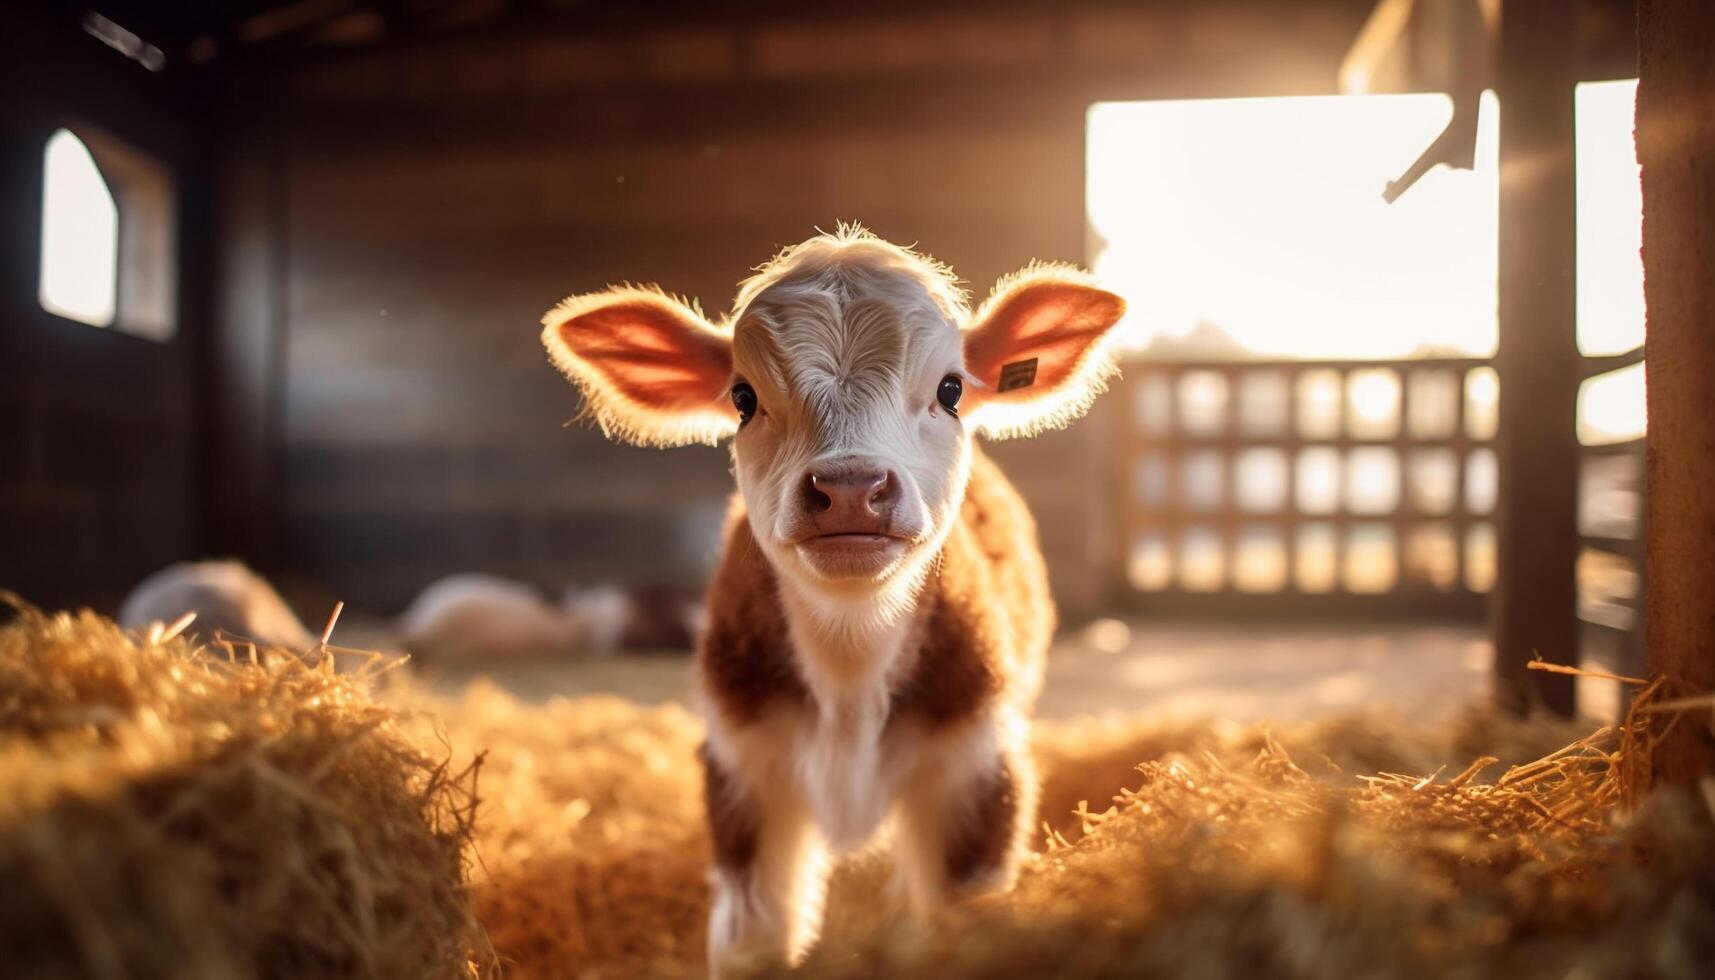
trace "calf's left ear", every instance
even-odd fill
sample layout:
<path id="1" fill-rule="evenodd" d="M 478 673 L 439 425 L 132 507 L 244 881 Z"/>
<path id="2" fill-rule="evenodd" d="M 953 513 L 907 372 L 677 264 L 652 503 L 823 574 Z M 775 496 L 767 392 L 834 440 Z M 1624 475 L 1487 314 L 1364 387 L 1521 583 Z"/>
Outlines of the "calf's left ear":
<path id="1" fill-rule="evenodd" d="M 1036 265 L 1001 280 L 974 317 L 964 339 L 965 370 L 976 382 L 967 392 L 966 421 L 990 438 L 1010 438 L 1064 425 L 1082 416 L 1116 370 L 1103 341 L 1126 312 L 1123 298 L 1094 286 L 1089 275 L 1068 266 Z"/>
<path id="2" fill-rule="evenodd" d="M 567 299 L 543 317 L 542 341 L 555 365 L 582 391 L 589 411 L 610 438 L 638 445 L 666 447 L 698 443 L 712 444 L 736 430 L 739 420 L 728 397 L 732 366 L 731 338 L 706 321 L 694 308 L 656 289 L 625 286 Z"/>

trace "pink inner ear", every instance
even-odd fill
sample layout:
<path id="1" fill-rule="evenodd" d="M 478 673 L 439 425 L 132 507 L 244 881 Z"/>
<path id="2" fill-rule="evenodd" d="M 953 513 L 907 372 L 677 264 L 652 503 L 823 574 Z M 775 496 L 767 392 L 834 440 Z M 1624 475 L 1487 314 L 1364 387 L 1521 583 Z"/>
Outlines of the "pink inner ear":
<path id="1" fill-rule="evenodd" d="M 633 302 L 601 307 L 567 320 L 558 327 L 559 336 L 568 348 L 603 377 L 615 392 L 636 404 L 659 409 L 703 409 L 718 401 L 731 372 L 730 352 L 725 339 L 655 303 Z"/>
<path id="2" fill-rule="evenodd" d="M 1069 381 L 1090 349 L 1123 315 L 1124 302 L 1114 294 L 1078 283 L 1050 282 L 1025 286 L 1006 299 L 966 338 L 966 367 L 987 387 L 984 398 L 1025 400 Z M 1036 360 L 1035 377 L 1031 386 L 1001 392 L 999 379 L 1006 365 Z"/>

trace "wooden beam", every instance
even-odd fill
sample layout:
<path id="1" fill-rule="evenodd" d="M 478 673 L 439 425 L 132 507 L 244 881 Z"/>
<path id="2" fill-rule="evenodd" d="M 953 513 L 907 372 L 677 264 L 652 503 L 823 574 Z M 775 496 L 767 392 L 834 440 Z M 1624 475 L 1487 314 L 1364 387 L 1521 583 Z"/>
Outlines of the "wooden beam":
<path id="1" fill-rule="evenodd" d="M 1645 637 L 1649 671 L 1670 677 L 1675 695 L 1715 693 L 1715 492 L 1715 327 L 1715 112 L 1715 7 L 1706 0 L 1642 0 L 1639 7 L 1640 79 L 1635 123 L 1644 201 L 1643 252 L 1647 314 L 1646 365 L 1648 392 L 1646 565 L 1648 586 Z M 1715 772 L 1715 741 L 1707 710 L 1687 713 L 1655 746 L 1652 771 L 1657 783 L 1690 784 Z"/>
<path id="2" fill-rule="evenodd" d="M 219 252 L 218 273 L 212 291 L 219 324 L 209 347 L 204 411 L 208 414 L 207 499 L 204 506 L 205 542 L 211 554 L 234 554 L 265 570 L 279 567 L 285 555 L 281 534 L 284 447 L 282 437 L 288 307 L 290 233 L 287 162 L 279 144 L 263 141 L 221 149 L 219 186 L 210 191 L 218 218 L 212 223 Z"/>
<path id="3" fill-rule="evenodd" d="M 1499 332 L 1496 365 L 1501 383 L 1498 438 L 1500 493 L 1497 509 L 1497 575 L 1493 612 L 1497 700 L 1512 711 L 1541 706 L 1566 715 L 1575 708 L 1573 678 L 1526 668 L 1535 655 L 1555 663 L 1574 664 L 1578 660 L 1575 576 L 1577 551 L 1576 502 L 1579 457 L 1575 428 L 1575 407 L 1580 370 L 1575 331 L 1573 120 L 1576 55 L 1573 18 L 1566 16 L 1564 0 L 1507 0 L 1502 17 L 1498 73 L 1500 103 Z"/>

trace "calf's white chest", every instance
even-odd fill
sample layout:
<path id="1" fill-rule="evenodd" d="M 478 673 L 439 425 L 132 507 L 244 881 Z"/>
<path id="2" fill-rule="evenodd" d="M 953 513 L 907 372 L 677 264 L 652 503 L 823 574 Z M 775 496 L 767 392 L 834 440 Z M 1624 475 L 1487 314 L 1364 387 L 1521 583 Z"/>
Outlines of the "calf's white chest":
<path id="1" fill-rule="evenodd" d="M 917 746 L 908 733 L 889 723 L 893 684 L 912 663 L 915 633 L 911 616 L 906 615 L 878 624 L 867 610 L 831 618 L 823 616 L 799 618 L 791 630 L 796 663 L 811 694 L 811 703 L 793 712 L 788 721 L 786 770 L 825 840 L 838 851 L 863 847 L 886 818 L 905 770 L 912 764 Z"/>
<path id="2" fill-rule="evenodd" d="M 903 748 L 888 730 L 886 700 L 879 706 L 847 702 L 830 705 L 815 712 L 803 712 L 796 721 L 790 747 L 790 771 L 801 795 L 828 843 L 840 851 L 861 847 L 882 823 L 892 802 L 903 761 Z"/>

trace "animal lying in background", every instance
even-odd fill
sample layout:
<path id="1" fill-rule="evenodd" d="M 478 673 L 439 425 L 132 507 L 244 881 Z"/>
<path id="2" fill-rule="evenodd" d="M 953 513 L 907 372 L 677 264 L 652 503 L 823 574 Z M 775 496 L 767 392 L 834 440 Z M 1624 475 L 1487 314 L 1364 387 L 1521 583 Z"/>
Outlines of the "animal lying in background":
<path id="1" fill-rule="evenodd" d="M 678 588 L 663 586 L 636 586 L 620 589 L 610 586 L 598 586 L 591 589 L 568 589 L 562 603 L 567 609 L 576 609 L 592 600 L 590 592 L 622 595 L 627 613 L 610 645 L 616 649 L 634 651 L 689 651 L 707 623 L 701 597 Z"/>
<path id="2" fill-rule="evenodd" d="M 621 441 L 664 447 L 731 438 L 737 485 L 721 564 L 710 591 L 696 677 L 706 710 L 705 791 L 716 868 L 709 940 L 712 967 L 735 955 L 793 962 L 819 932 L 828 847 L 846 852 L 867 842 L 891 813 L 907 891 L 920 907 L 1012 882 L 1032 823 L 1036 790 L 1025 736 L 1055 618 L 1033 524 L 1021 498 L 973 439 L 1027 435 L 1082 415 L 1112 370 L 1101 341 L 1123 314 L 1123 301 L 1067 266 L 1033 266 L 1001 281 L 974 315 L 949 269 L 854 228 L 788 248 L 741 286 L 732 313 L 718 324 L 660 290 L 627 286 L 570 298 L 544 317 L 543 342 L 606 433 Z"/>
<path id="3" fill-rule="evenodd" d="M 569 616 L 547 603 L 533 586 L 490 575 L 460 574 L 441 579 L 423 591 L 399 619 L 401 645 L 414 656 L 429 660 L 501 657 L 528 658 L 562 656 L 583 650 L 593 629 L 581 619 Z"/>
<path id="4" fill-rule="evenodd" d="M 493 575 L 471 573 L 445 577 L 424 590 L 399 619 L 400 644 L 415 657 L 430 661 L 470 659 L 549 659 L 588 655 L 605 656 L 627 649 L 688 649 L 700 610 L 697 604 L 664 589 L 627 589 L 610 584 L 566 589 L 559 606 L 551 605 L 534 586 Z"/>
<path id="5" fill-rule="evenodd" d="M 157 622 L 170 625 L 188 612 L 196 615 L 187 632 L 208 642 L 221 634 L 267 646 L 282 647 L 302 653 L 308 653 L 317 642 L 271 585 L 237 561 L 203 561 L 170 565 L 144 579 L 124 600 L 117 620 L 122 627 L 139 628 Z"/>

